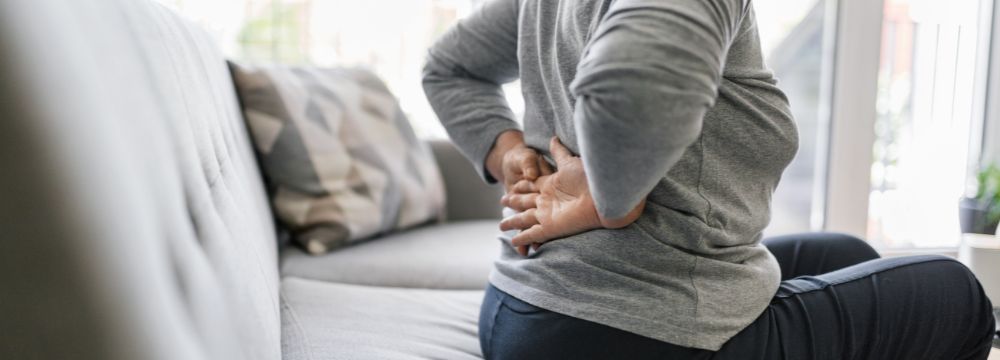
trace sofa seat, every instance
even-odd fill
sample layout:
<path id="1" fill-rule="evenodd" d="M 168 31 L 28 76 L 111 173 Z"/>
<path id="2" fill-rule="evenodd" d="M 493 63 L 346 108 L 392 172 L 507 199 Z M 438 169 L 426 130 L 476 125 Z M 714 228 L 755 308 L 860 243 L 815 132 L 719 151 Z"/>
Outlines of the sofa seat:
<path id="1" fill-rule="evenodd" d="M 289 277 L 285 277 L 281 287 L 282 348 L 284 360 L 323 359 L 481 359 L 477 330 L 478 313 L 483 294 L 481 290 L 441 290 L 377 287 L 334 283 Z"/>
<path id="2" fill-rule="evenodd" d="M 488 275 L 500 250 L 498 220 L 469 220 L 427 226 L 396 233 L 319 256 L 311 255 L 294 246 L 284 246 L 281 256 L 281 276 L 350 284 L 393 287 L 437 289 L 461 289 L 478 290 L 485 289 Z"/>

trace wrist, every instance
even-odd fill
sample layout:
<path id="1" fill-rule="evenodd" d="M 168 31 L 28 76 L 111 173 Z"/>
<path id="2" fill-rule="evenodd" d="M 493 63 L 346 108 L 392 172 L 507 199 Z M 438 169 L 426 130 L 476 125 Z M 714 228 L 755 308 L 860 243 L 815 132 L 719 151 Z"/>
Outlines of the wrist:
<path id="1" fill-rule="evenodd" d="M 493 178 L 499 182 L 504 183 L 504 177 L 502 169 L 504 157 L 509 151 L 520 146 L 525 146 L 523 134 L 520 130 L 507 130 L 497 136 L 492 147 L 487 156 L 485 165 L 486 169 Z"/>
<path id="2" fill-rule="evenodd" d="M 625 227 L 635 222 L 642 213 L 646 203 L 646 199 L 643 199 L 639 204 L 623 217 L 614 219 L 602 217 L 598 211 L 598 217 L 602 226 L 603 227 L 609 229 L 616 229 Z"/>

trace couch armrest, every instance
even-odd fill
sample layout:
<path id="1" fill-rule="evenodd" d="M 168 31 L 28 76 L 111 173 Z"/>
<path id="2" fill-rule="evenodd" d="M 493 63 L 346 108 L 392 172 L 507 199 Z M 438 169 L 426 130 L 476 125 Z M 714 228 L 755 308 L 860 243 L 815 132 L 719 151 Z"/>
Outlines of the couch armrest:
<path id="1" fill-rule="evenodd" d="M 498 185 L 488 185 L 478 174 L 469 162 L 449 140 L 430 140 L 429 142 L 435 157 L 445 184 L 447 201 L 446 220 L 453 221 L 483 219 L 501 219 L 501 208 L 499 200 L 503 193 L 502 188 Z"/>

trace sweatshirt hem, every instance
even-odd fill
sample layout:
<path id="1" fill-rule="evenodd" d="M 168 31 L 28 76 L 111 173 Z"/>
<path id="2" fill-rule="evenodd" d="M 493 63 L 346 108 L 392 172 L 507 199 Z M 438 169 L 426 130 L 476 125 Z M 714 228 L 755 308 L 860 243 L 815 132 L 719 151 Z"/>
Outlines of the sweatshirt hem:
<path id="1" fill-rule="evenodd" d="M 540 289 L 534 288 L 512 279 L 495 270 L 489 275 L 489 281 L 492 285 L 518 299 L 538 307 L 561 314 L 597 323 L 614 328 L 675 345 L 712 351 L 718 351 L 737 331 L 729 336 L 714 336 L 664 323 L 651 321 L 647 318 L 623 312 L 618 309 L 601 306 L 597 304 L 581 303 L 571 299 L 555 295 Z"/>

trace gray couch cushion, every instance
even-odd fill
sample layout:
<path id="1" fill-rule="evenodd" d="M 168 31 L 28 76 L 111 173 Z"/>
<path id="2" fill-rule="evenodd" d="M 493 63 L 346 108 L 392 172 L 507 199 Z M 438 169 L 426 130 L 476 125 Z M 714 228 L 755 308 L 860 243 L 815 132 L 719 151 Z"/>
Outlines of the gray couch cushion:
<path id="1" fill-rule="evenodd" d="M 330 283 L 287 277 L 282 284 L 283 355 L 285 360 L 354 359 L 481 359 L 477 330 L 478 311 L 483 295 L 483 291 L 409 289 L 376 287 Z"/>
<path id="2" fill-rule="evenodd" d="M 498 222 L 494 220 L 481 220 L 449 223 L 418 228 L 386 236 L 376 240 L 355 245 L 330 254 L 312 256 L 297 248 L 291 247 L 285 248 L 282 253 L 282 275 L 334 282 L 382 286 L 457 289 L 485 289 L 487 278 L 500 249 Z"/>

